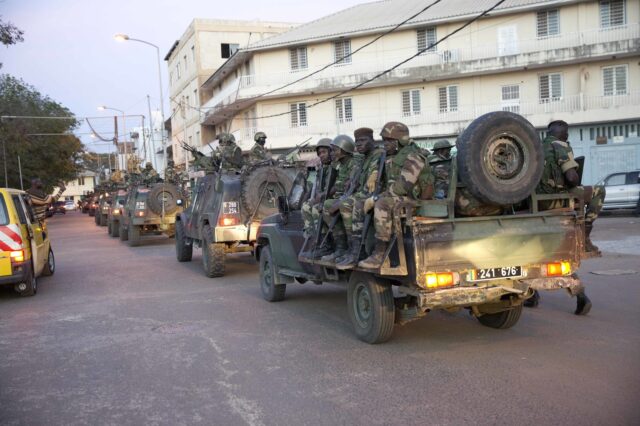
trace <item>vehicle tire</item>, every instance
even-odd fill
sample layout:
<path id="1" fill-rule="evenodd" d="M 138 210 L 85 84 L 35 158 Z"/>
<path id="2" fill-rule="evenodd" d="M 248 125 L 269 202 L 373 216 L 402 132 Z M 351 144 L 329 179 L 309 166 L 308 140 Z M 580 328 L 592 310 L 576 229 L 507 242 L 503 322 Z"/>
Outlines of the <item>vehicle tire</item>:
<path id="1" fill-rule="evenodd" d="M 521 315 L 523 309 L 523 305 L 521 304 L 512 308 L 498 313 L 490 314 L 485 314 L 481 316 L 477 317 L 478 321 L 483 325 L 493 328 L 498 329 L 506 329 L 511 327 L 515 325 L 518 321 Z"/>
<path id="2" fill-rule="evenodd" d="M 528 197 L 535 189 L 542 176 L 544 164 L 543 148 L 535 128 L 523 117 L 517 114 L 505 111 L 498 111 L 485 114 L 474 120 L 456 140 L 458 176 L 469 192 L 483 202 L 495 205 L 508 205 L 517 203 Z"/>
<path id="3" fill-rule="evenodd" d="M 100 224 L 100 214 L 94 212 L 93 218 L 94 216 L 94 222 L 96 226 L 99 226 Z"/>
<path id="4" fill-rule="evenodd" d="M 276 166 L 262 165 L 251 169 L 243 175 L 242 192 L 241 196 L 244 209 L 247 215 L 251 215 L 255 213 L 254 219 L 258 220 L 278 212 L 278 196 L 287 196 L 291 189 L 294 179 L 284 170 Z"/>
<path id="5" fill-rule="evenodd" d="M 112 237 L 119 237 L 120 233 L 119 221 L 112 220 Z"/>
<path id="6" fill-rule="evenodd" d="M 175 237 L 176 257 L 179 262 L 187 262 L 192 260 L 193 245 L 188 242 L 185 232 L 184 225 L 182 221 L 176 221 L 175 226 Z"/>
<path id="7" fill-rule="evenodd" d="M 352 274 L 349 280 L 347 294 L 348 312 L 356 334 L 359 339 L 371 344 L 386 342 L 392 335 L 395 319 L 395 310 L 392 286 L 382 283 L 380 279 L 371 274 L 357 272 Z"/>
<path id="8" fill-rule="evenodd" d="M 130 246 L 134 247 L 139 245 L 140 243 L 140 226 L 136 225 L 130 224 L 128 228 L 128 241 Z"/>
<path id="9" fill-rule="evenodd" d="M 102 214 L 100 216 L 100 226 L 105 226 L 107 225 L 107 221 L 108 219 L 106 215 Z"/>
<path id="10" fill-rule="evenodd" d="M 43 269 L 42 274 L 44 276 L 50 276 L 54 274 L 55 272 L 55 257 L 51 247 L 49 249 L 47 261 Z"/>
<path id="11" fill-rule="evenodd" d="M 32 265 L 29 265 L 29 269 L 24 283 L 20 283 L 26 285 L 26 288 L 23 290 L 19 290 L 17 286 L 21 284 L 16 285 L 16 290 L 21 297 L 25 297 L 34 296 L 37 292 L 37 279 L 35 276 Z"/>
<path id="12" fill-rule="evenodd" d="M 286 291 L 286 284 L 274 284 L 274 269 L 270 247 L 267 245 L 260 251 L 260 259 L 259 263 L 260 267 L 260 287 L 264 299 L 270 302 L 280 301 L 284 299 Z"/>
<path id="13" fill-rule="evenodd" d="M 113 236 L 113 225 L 112 221 L 108 221 L 107 226 L 107 232 L 109 236 Z"/>
<path id="14" fill-rule="evenodd" d="M 212 243 L 213 237 L 212 231 L 209 225 L 205 225 L 203 228 L 202 251 L 202 258 L 204 271 L 206 276 L 211 278 L 224 276 L 225 268 L 225 245 L 222 243 Z"/>
<path id="15" fill-rule="evenodd" d="M 156 183 L 151 189 L 147 198 L 147 203 L 150 210 L 160 216 L 163 212 L 163 203 L 164 205 L 164 211 L 165 215 L 174 213 L 178 208 L 177 202 L 180 197 L 178 189 L 173 184 L 161 183 Z"/>
<path id="16" fill-rule="evenodd" d="M 122 220 L 120 220 L 119 223 L 119 239 L 122 241 L 127 241 L 128 239 L 128 231 L 124 224 Z"/>

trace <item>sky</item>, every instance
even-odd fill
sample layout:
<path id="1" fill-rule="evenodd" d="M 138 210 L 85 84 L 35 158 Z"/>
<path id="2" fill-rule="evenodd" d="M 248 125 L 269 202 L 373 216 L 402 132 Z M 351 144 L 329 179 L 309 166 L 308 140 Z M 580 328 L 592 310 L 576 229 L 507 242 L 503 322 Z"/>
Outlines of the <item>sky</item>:
<path id="1" fill-rule="evenodd" d="M 194 18 L 249 20 L 302 23 L 308 22 L 366 1 L 362 0 L 325 0 L 314 2 L 295 0 L 242 0 L 233 2 L 226 0 L 109 0 L 0 0 L 0 13 L 4 22 L 9 21 L 24 31 L 24 42 L 0 49 L 1 73 L 7 73 L 19 78 L 68 108 L 78 117 L 106 117 L 91 121 L 98 132 L 113 131 L 113 112 L 96 110 L 98 105 L 105 105 L 125 111 L 126 115 L 148 114 L 146 95 L 150 96 L 152 109 L 158 109 L 159 102 L 156 50 L 141 43 L 115 41 L 113 35 L 121 33 L 156 44 L 160 49 L 166 116 L 168 112 L 168 73 L 163 59 L 175 40 L 179 39 Z M 111 144 L 94 140 L 89 136 L 90 130 L 83 124 L 76 132 L 90 151 L 105 152 L 113 149 Z M 127 118 L 127 127 L 138 125 L 137 118 Z"/>

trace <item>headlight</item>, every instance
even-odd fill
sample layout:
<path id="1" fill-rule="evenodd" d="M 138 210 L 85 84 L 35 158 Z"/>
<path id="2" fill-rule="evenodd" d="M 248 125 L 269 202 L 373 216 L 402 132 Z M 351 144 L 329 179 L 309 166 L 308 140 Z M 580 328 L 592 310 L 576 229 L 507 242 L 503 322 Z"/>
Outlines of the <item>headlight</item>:
<path id="1" fill-rule="evenodd" d="M 184 202 L 180 199 L 179 198 L 176 202 L 177 205 L 182 205 L 183 203 Z"/>

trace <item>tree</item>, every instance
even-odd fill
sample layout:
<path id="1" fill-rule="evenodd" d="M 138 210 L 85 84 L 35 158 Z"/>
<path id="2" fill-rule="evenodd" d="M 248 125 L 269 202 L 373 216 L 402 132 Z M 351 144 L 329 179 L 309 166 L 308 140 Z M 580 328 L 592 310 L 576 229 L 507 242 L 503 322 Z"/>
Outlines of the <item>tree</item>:
<path id="1" fill-rule="evenodd" d="M 23 81 L 4 73 L 0 78 L 0 116 L 66 117 L 71 119 L 42 119 L 4 118 L 0 124 L 0 139 L 2 143 L 0 147 L 0 177 L 6 186 L 20 188 L 18 156 L 21 162 L 24 187 L 29 187 L 31 177 L 41 177 L 46 189 L 50 190 L 60 182 L 74 180 L 81 168 L 81 161 L 84 147 L 79 139 L 71 133 L 79 124 L 70 111 L 65 107 L 51 99 Z M 4 182 L 4 169 L 6 163 L 8 182 Z"/>
<path id="2" fill-rule="evenodd" d="M 3 45 L 8 46 L 20 42 L 24 41 L 23 35 L 23 31 L 19 29 L 14 25 L 12 23 L 3 21 L 0 14 L 0 41 Z M 0 63 L 0 68 L 2 67 L 2 63 Z"/>

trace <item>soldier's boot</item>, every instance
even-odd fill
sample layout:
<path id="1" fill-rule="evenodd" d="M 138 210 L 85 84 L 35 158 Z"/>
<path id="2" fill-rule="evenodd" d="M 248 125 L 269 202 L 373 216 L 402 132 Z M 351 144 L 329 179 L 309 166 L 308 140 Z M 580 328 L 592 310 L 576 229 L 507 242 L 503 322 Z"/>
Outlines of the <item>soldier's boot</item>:
<path id="1" fill-rule="evenodd" d="M 595 257 L 597 256 L 601 256 L 601 252 L 597 246 L 593 244 L 590 238 L 591 233 L 593 228 L 593 223 L 589 222 L 585 222 L 585 251 Z"/>
<path id="2" fill-rule="evenodd" d="M 586 315 L 591 311 L 592 304 L 590 300 L 586 295 L 585 291 L 583 290 L 576 295 L 577 302 L 576 306 L 575 315 Z"/>
<path id="3" fill-rule="evenodd" d="M 357 235 L 351 237 L 349 242 L 349 246 L 348 250 L 345 255 L 341 257 L 336 259 L 336 269 L 343 270 L 350 269 L 356 266 L 358 262 L 358 257 L 360 250 L 361 240 L 361 236 Z"/>
<path id="4" fill-rule="evenodd" d="M 334 250 L 328 242 L 325 242 L 325 244 L 321 246 L 314 249 L 311 258 L 314 260 L 319 260 L 328 255 L 334 252 Z"/>
<path id="5" fill-rule="evenodd" d="M 537 307 L 539 304 L 540 298 L 538 290 L 534 290 L 534 294 L 528 299 L 524 301 L 523 305 L 526 307 Z"/>
<path id="6" fill-rule="evenodd" d="M 367 258 L 359 262 L 358 265 L 359 267 L 367 269 L 375 269 L 380 268 L 384 260 L 384 256 L 387 249 L 388 243 L 380 240 L 376 240 L 376 244 L 373 253 Z"/>
<path id="7" fill-rule="evenodd" d="M 342 237 L 343 238 L 337 238 L 335 242 L 336 244 L 335 250 L 328 254 L 325 255 L 320 259 L 324 262 L 335 262 L 337 258 L 342 256 L 346 253 L 348 248 L 346 238 Z"/>

